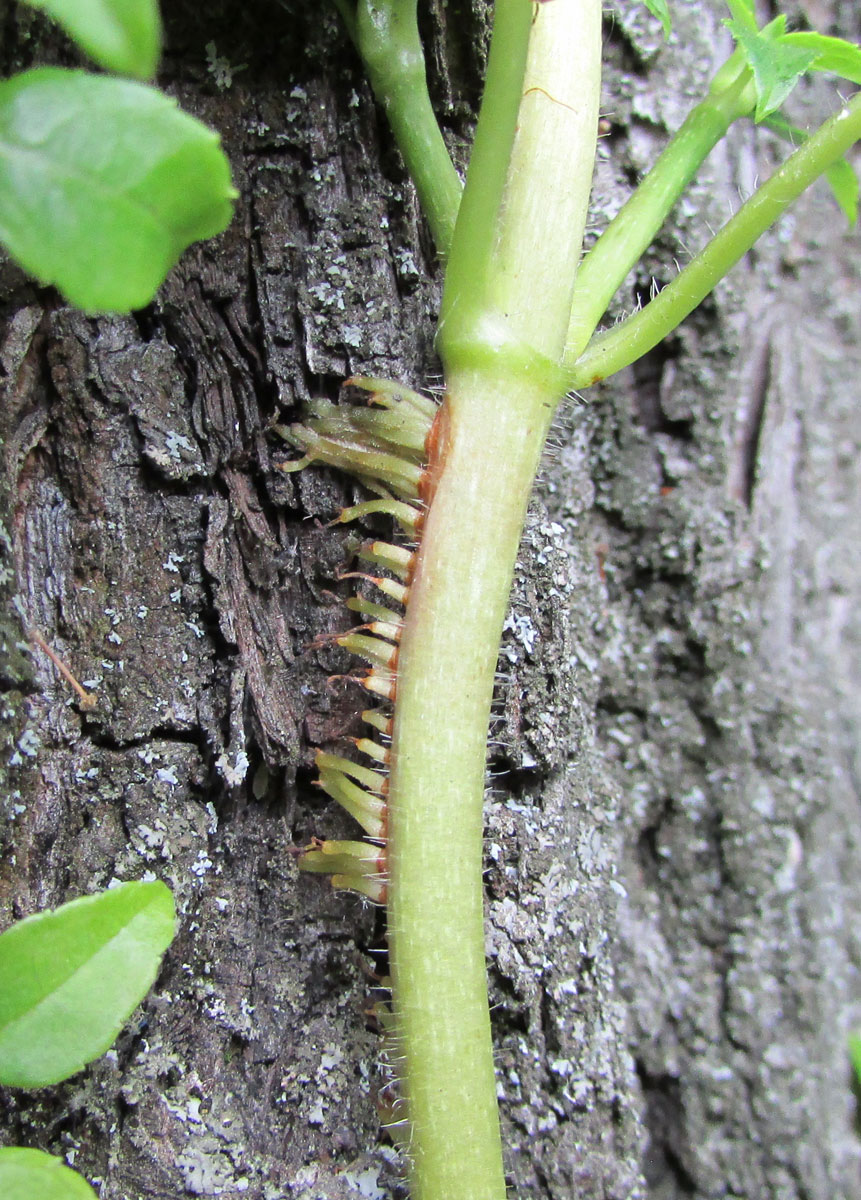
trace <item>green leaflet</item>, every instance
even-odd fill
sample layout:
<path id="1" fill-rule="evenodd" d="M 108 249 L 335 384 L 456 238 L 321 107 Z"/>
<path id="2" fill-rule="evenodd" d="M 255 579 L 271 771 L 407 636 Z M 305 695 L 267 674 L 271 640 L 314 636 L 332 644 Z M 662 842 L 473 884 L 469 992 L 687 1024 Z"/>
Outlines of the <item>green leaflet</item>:
<path id="1" fill-rule="evenodd" d="M 190 243 L 219 234 L 231 219 L 233 192 L 228 165 L 215 133 L 177 108 L 175 102 L 156 90 L 132 81 L 54 68 L 38 68 L 0 83 L 0 237 L 18 263 L 42 282 L 55 284 L 74 305 L 89 312 L 126 311 L 148 304 L 170 268 Z"/>
<path id="2" fill-rule="evenodd" d="M 826 171 L 826 178 L 836 201 L 846 217 L 850 226 L 854 226 L 858 220 L 859 202 L 859 183 L 857 175 L 849 162 L 844 158 Z"/>
<path id="3" fill-rule="evenodd" d="M 779 16 L 760 30 L 757 24 L 753 0 L 725 0 L 732 18 L 724 22 L 743 51 L 753 71 L 757 89 L 756 121 L 760 121 L 777 110 L 792 90 L 800 77 L 811 70 L 830 72 L 861 86 L 861 47 L 842 39 L 807 31 L 786 33 L 786 16 Z M 644 5 L 662 24 L 665 37 L 671 33 L 671 16 L 667 0 L 643 0 Z"/>
<path id="4" fill-rule="evenodd" d="M 854 1033 L 849 1035 L 849 1049 L 852 1066 L 859 1083 L 861 1083 L 861 1035 Z"/>
<path id="5" fill-rule="evenodd" d="M 756 27 L 753 6 L 750 0 L 726 0 L 734 18 L 726 22 L 753 71 L 757 95 L 755 119 L 766 124 L 796 146 L 806 140 L 808 134 L 789 123 L 777 111 L 802 75 L 811 70 L 831 72 L 857 84 L 861 83 L 861 48 L 845 40 L 809 32 L 786 33 L 786 18 L 780 15 L 761 30 Z M 859 180 L 848 160 L 842 159 L 826 171 L 826 178 L 838 203 L 851 226 L 858 220 Z"/>
<path id="6" fill-rule="evenodd" d="M 0 1084 L 30 1088 L 51 1085 L 69 1077 L 106 1050 L 155 979 L 163 953 L 173 938 L 175 915 L 171 892 L 161 882 L 133 883 L 76 900 L 15 923 L 0 936 Z"/>
<path id="7" fill-rule="evenodd" d="M 808 50 L 817 53 L 811 69 L 833 73 L 861 86 L 861 47 L 846 40 L 819 34 L 814 32 L 794 32 L 784 35 L 782 41 L 786 44 Z"/>
<path id="8" fill-rule="evenodd" d="M 643 0 L 643 2 L 650 13 L 660 21 L 663 29 L 664 37 L 668 38 L 671 32 L 672 22 L 667 0 Z"/>
<path id="9" fill-rule="evenodd" d="M 783 33 L 786 18 L 780 17 L 762 30 L 755 31 L 735 20 L 725 22 L 747 58 L 753 72 L 757 95 L 755 119 L 761 121 L 780 107 L 803 75 L 811 68 L 817 56 L 817 52 L 803 46 L 788 44 Z"/>
<path id="10" fill-rule="evenodd" d="M 755 9 L 753 0 L 726 0 L 727 6 L 731 13 L 733 20 L 743 27 L 756 33 L 758 29 L 756 22 Z"/>
<path id="11" fill-rule="evenodd" d="M 68 35 L 97 63 L 108 70 L 142 79 L 151 79 L 157 67 L 161 48 L 161 22 L 156 0 L 24 0 L 32 6 L 41 9 L 61 25 Z"/>
<path id="12" fill-rule="evenodd" d="M 78 1174 L 66 1166 L 60 1159 L 39 1150 L 19 1148 L 0 1149 L 0 1195 L 5 1200 L 95 1200 L 95 1194 L 87 1182 Z"/>
<path id="13" fill-rule="evenodd" d="M 726 0 L 733 18 L 724 22 L 744 53 L 753 72 L 757 91 L 756 120 L 761 121 L 777 110 L 792 91 L 799 79 L 810 70 L 831 72 L 857 84 L 861 84 L 861 48 L 845 40 L 810 32 L 786 33 L 786 16 L 780 15 L 760 30 L 757 26 L 752 0 Z"/>

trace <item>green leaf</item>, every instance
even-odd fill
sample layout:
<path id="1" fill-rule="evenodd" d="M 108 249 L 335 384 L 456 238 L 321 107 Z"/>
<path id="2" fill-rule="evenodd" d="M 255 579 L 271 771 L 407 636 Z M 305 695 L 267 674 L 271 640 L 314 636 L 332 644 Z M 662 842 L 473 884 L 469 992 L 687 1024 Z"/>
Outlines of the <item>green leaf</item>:
<path id="1" fill-rule="evenodd" d="M 755 13 L 754 0 L 726 0 L 733 19 L 737 23 L 742 27 L 754 32 L 758 30 Z"/>
<path id="2" fill-rule="evenodd" d="M 160 882 L 134 883 L 69 902 L 59 908 L 22 919 L 0 935 L 0 1083 L 11 1086 L 40 1087 L 60 1082 L 103 1053 L 110 1046 L 125 1020 L 142 1000 L 156 976 L 162 954 L 173 938 L 175 914 L 170 890 Z"/>
<path id="3" fill-rule="evenodd" d="M 817 51 L 800 45 L 790 43 L 783 31 L 786 19 L 780 16 L 761 31 L 752 31 L 747 25 L 735 20 L 725 22 L 747 58 L 753 72 L 757 95 L 755 118 L 759 122 L 780 107 L 803 74 L 810 68 L 817 58 Z"/>
<path id="4" fill-rule="evenodd" d="M 827 170 L 826 179 L 838 204 L 846 217 L 850 226 L 854 226 L 858 221 L 859 201 L 859 181 L 855 171 L 849 162 L 845 159 L 841 159 Z"/>
<path id="5" fill-rule="evenodd" d="M 852 1033 L 849 1037 L 849 1046 L 850 1058 L 857 1078 L 861 1083 L 861 1036 Z"/>
<path id="6" fill-rule="evenodd" d="M 805 49 L 816 54 L 811 69 L 833 73 L 861 86 L 861 47 L 842 39 L 823 35 L 813 32 L 795 32 L 784 35 L 782 41 L 786 44 Z"/>
<path id="7" fill-rule="evenodd" d="M 0 1149 L 0 1195 L 5 1200 L 96 1200 L 94 1191 L 80 1175 L 65 1165 L 62 1160 L 39 1150 L 12 1147 Z"/>
<path id="8" fill-rule="evenodd" d="M 219 234 L 231 220 L 233 192 L 228 165 L 215 133 L 177 108 L 175 102 L 153 88 L 131 81 L 54 68 L 38 68 L 0 83 L 0 237 L 16 260 L 42 282 L 55 284 L 72 304 L 89 312 L 126 311 L 146 305 L 184 249 L 192 242 Z"/>
<path id="9" fill-rule="evenodd" d="M 668 38 L 671 32 L 672 26 L 672 22 L 667 0 L 642 0 L 649 12 L 660 21 L 663 29 L 664 37 Z"/>
<path id="10" fill-rule="evenodd" d="M 101 66 L 109 70 L 143 79 L 151 79 L 157 67 L 161 48 L 161 24 L 157 0 L 25 0 L 32 6 L 43 10 L 63 27 L 67 34 L 92 58 Z"/>
<path id="11" fill-rule="evenodd" d="M 833 164 L 825 173 L 826 179 L 839 206 L 845 215 L 850 226 L 854 226 L 858 220 L 859 198 L 859 181 L 854 169 L 848 160 L 844 158 Z M 801 145 L 809 137 L 804 131 L 789 122 L 781 114 L 775 114 L 765 119 L 764 125 L 795 146 Z"/>

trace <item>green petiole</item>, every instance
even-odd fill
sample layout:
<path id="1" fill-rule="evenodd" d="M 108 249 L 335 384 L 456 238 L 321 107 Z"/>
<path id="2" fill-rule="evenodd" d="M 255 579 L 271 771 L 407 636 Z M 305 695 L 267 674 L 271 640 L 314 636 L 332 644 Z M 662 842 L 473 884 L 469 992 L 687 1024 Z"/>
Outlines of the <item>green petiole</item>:
<path id="1" fill-rule="evenodd" d="M 462 191 L 461 183 L 447 150 L 428 95 L 425 62 L 416 19 L 417 0 L 360 0 L 355 10 L 343 0 L 335 1 L 367 67 L 369 80 L 377 98 L 386 113 L 427 219 L 439 253 L 445 257 L 451 242 Z"/>
<path id="2" fill-rule="evenodd" d="M 705 99 L 696 105 L 641 183 L 601 236 L 580 267 L 566 340 L 565 363 L 571 366 L 583 351 L 614 293 L 651 243 L 673 207 L 707 156 L 736 120 L 753 112 L 756 96 L 750 69 L 746 66 L 740 51 L 736 51 L 716 76 Z"/>
<path id="3" fill-rule="evenodd" d="M 856 95 L 841 111 L 828 120 L 750 197 L 736 214 L 666 288 L 639 312 L 612 329 L 596 337 L 570 369 L 568 381 L 571 388 L 584 388 L 613 374 L 634 362 L 665 338 L 692 312 L 758 239 L 814 181 L 840 159 L 861 136 L 861 95 Z"/>

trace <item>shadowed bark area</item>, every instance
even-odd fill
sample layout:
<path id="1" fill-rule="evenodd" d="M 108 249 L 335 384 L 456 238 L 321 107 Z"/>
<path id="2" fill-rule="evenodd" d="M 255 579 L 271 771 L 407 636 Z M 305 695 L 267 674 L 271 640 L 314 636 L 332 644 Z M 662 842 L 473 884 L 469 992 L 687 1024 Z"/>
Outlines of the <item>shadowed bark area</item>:
<path id="1" fill-rule="evenodd" d="M 60 1088 L 0 1092 L 0 1138 L 67 1155 L 107 1200 L 245 1196 L 249 1199 L 403 1197 L 396 1155 L 377 1136 L 378 1036 L 365 1016 L 384 944 L 378 911 L 296 872 L 291 851 L 315 834 L 355 836 L 350 823 L 311 786 L 313 748 L 357 732 L 361 694 L 328 677 L 351 669 L 342 651 L 305 647 L 348 617 L 333 599 L 354 535 L 324 527 L 351 488 L 326 470 L 285 477 L 275 424 L 311 394 L 332 396 L 351 372 L 433 382 L 432 326 L 440 283 L 412 193 L 350 49 L 325 5 L 172 5 L 162 84 L 222 133 L 242 198 L 229 231 L 186 255 L 150 308 L 125 318 L 83 318 L 8 264 L 0 268 L 2 435 L 0 902 L 3 923 L 110 883 L 155 873 L 175 890 L 181 927 L 156 986 L 109 1054 Z M 632 370 L 562 413 L 527 530 L 501 657 L 487 812 L 488 945 L 504 1131 L 513 1196 L 550 1200 L 861 1197 L 846 1035 L 861 1019 L 858 937 L 861 796 L 857 528 L 859 490 L 859 242 L 819 187 L 748 258 L 675 337 Z M 593 194 L 597 229 L 658 151 L 724 53 L 718 5 L 677 6 L 677 43 L 664 47 L 654 21 L 632 0 L 607 20 L 606 126 Z M 742 127 L 717 151 L 654 251 L 616 300 L 618 313 L 667 280 L 782 154 L 768 135 Z M 484 6 L 434 2 L 423 7 L 433 95 L 459 162 L 477 97 Z M 28 65 L 34 52 L 71 61 L 35 13 L 1 7 L 5 67 Z M 861 36 L 855 5 L 824 0 L 807 13 L 824 32 Z M 24 632 L 35 628 L 98 700 L 88 712 Z M 798 123 L 822 119 L 829 89 L 805 85 L 794 103 Z"/>

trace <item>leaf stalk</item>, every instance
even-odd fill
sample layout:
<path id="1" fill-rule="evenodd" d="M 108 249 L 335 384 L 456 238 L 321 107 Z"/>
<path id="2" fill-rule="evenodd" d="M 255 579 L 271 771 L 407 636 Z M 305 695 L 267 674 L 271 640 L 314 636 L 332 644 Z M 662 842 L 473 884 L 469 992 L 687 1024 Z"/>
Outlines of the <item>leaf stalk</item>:
<path id="1" fill-rule="evenodd" d="M 336 1 L 366 66 L 373 91 L 385 111 L 431 229 L 438 252 L 445 257 L 450 247 L 461 197 L 462 186 L 447 149 L 429 98 L 424 55 L 417 24 L 417 0 L 360 0 L 354 17 L 342 2 Z"/>
<path id="2" fill-rule="evenodd" d="M 752 196 L 678 276 L 639 312 L 605 333 L 596 336 L 574 365 L 568 377 L 569 387 L 580 389 L 606 378 L 634 362 L 665 338 L 693 311 L 769 227 L 775 223 L 806 188 L 838 161 L 861 136 L 861 94 L 858 94 L 838 113 L 825 122 Z"/>
<path id="3" fill-rule="evenodd" d="M 732 123 L 753 110 L 755 98 L 752 74 L 737 50 L 716 76 L 706 98 L 694 107 L 636 190 L 608 226 L 581 264 L 569 320 L 564 362 L 571 367 L 583 351 L 615 292 L 635 265 L 710 152 L 724 136 Z"/>

